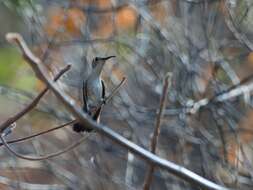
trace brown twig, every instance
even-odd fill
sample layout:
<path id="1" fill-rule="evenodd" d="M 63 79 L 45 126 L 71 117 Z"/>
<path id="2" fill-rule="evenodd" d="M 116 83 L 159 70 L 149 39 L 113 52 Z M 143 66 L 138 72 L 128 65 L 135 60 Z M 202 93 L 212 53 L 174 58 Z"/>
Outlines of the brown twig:
<path id="1" fill-rule="evenodd" d="M 7 141 L 8 144 L 11 144 L 25 141 L 38 136 L 49 133 L 50 132 L 60 129 L 66 126 L 74 124 L 74 123 L 78 121 L 76 120 L 72 120 L 72 121 L 65 123 L 59 126 L 55 127 L 51 129 L 46 130 L 32 135 L 26 137 L 15 139 L 16 140 Z M 0 143 L 0 147 L 4 145 L 3 143 Z"/>
<path id="2" fill-rule="evenodd" d="M 6 120 L 5 122 L 0 125 L 0 131 L 1 133 L 8 127 L 19 119 L 31 110 L 37 105 L 40 100 L 45 94 L 49 89 L 47 86 L 46 88 L 39 93 L 31 103 L 27 105 L 24 109 L 20 111 L 15 115 Z M 57 81 L 65 72 L 69 70 L 71 66 L 69 65 L 68 65 L 58 73 L 54 79 L 54 81 Z"/>
<path id="3" fill-rule="evenodd" d="M 211 104 L 212 103 L 217 101 L 218 102 L 222 102 L 238 96 L 242 94 L 249 93 L 253 88 L 252 83 L 247 85 L 245 84 L 247 83 L 253 79 L 253 74 L 250 74 L 250 75 L 244 78 L 236 84 L 231 86 L 227 89 L 220 92 L 216 94 L 210 98 L 204 98 L 197 101 L 193 103 L 190 107 L 191 108 L 185 111 L 188 113 L 195 113 L 202 107 L 204 107 Z"/>
<path id="4" fill-rule="evenodd" d="M 124 76 L 123 78 L 119 84 L 113 89 L 109 96 L 105 97 L 105 102 L 107 102 L 117 93 L 121 86 L 125 83 L 126 79 Z"/>
<path id="5" fill-rule="evenodd" d="M 77 142 L 73 143 L 69 146 L 62 150 L 58 151 L 54 153 L 49 154 L 45 156 L 37 157 L 31 157 L 25 156 L 21 154 L 18 153 L 11 148 L 8 143 L 5 139 L 2 133 L 0 136 L 0 138 L 3 144 L 7 149 L 8 150 L 17 157 L 23 159 L 31 161 L 39 161 L 55 157 L 65 153 L 71 150 L 80 145 L 83 141 L 87 139 L 87 137 L 91 134 L 87 134 L 78 140 Z"/>
<path id="6" fill-rule="evenodd" d="M 47 71 L 45 67 L 38 58 L 34 56 L 28 48 L 21 36 L 18 34 L 9 33 L 11 34 L 7 34 L 7 38 L 11 41 L 15 41 L 18 45 L 25 56 L 24 57 L 34 70 L 34 71 L 41 80 L 47 84 L 47 85 L 58 98 L 65 106 L 80 122 L 80 123 L 88 128 L 94 129 L 98 132 L 120 145 L 139 156 L 151 164 L 161 168 L 165 169 L 172 174 L 186 181 L 191 184 L 199 187 L 204 189 L 223 190 L 228 190 L 228 188 L 219 185 L 208 180 L 185 168 L 169 161 L 161 158 L 139 146 L 128 140 L 117 133 L 111 129 L 103 125 L 100 125 L 95 122 L 85 113 L 81 109 L 75 102 L 75 101 L 64 92 L 60 90 L 56 84 L 47 77 Z"/>
<path id="7" fill-rule="evenodd" d="M 161 120 L 162 120 L 164 110 L 166 106 L 167 101 L 167 97 L 169 85 L 170 84 L 171 76 L 172 75 L 168 74 L 167 75 L 165 78 L 162 95 L 160 101 L 159 111 L 157 117 L 155 126 L 153 134 L 151 141 L 151 152 L 155 154 L 159 135 L 160 133 Z M 152 182 L 152 178 L 155 167 L 153 163 L 149 168 L 146 176 L 144 181 L 143 190 L 149 190 Z"/>
<path id="8" fill-rule="evenodd" d="M 251 162 L 248 158 L 244 150 L 243 145 L 241 145 L 239 146 L 243 159 L 243 161 L 242 162 L 245 168 L 247 168 L 249 173 L 252 179 L 253 177 L 253 167 Z"/>
<path id="9" fill-rule="evenodd" d="M 237 39 L 242 43 L 246 45 L 246 46 L 249 50 L 253 51 L 253 43 L 249 41 L 249 40 L 245 34 L 240 33 L 236 27 L 236 24 L 234 23 L 234 19 L 228 4 L 229 2 L 226 0 L 225 3 L 224 8 L 225 6 L 226 13 L 224 14 L 225 18 L 225 21 L 228 27 L 235 37 Z"/>
<path id="10" fill-rule="evenodd" d="M 125 83 L 126 79 L 124 76 L 123 78 L 119 84 L 115 87 L 109 95 L 110 96 L 105 97 L 104 101 L 101 101 L 97 107 L 96 111 L 95 112 L 99 110 L 97 109 L 99 109 L 105 104 L 109 101 L 110 101 L 113 96 L 117 93 L 121 86 Z"/>

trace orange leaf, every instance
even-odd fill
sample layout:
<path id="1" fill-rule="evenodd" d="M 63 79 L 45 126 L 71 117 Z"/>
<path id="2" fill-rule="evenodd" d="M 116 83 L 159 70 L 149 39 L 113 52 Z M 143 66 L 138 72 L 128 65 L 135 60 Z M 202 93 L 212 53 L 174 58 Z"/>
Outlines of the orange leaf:
<path id="1" fill-rule="evenodd" d="M 86 18 L 84 14 L 81 10 L 76 8 L 72 8 L 72 9 L 67 10 L 67 14 L 65 24 L 66 31 L 71 34 L 75 36 L 79 36 L 81 33 L 81 29 L 84 24 L 85 24 L 86 20 Z"/>
<path id="2" fill-rule="evenodd" d="M 126 8 L 123 8 L 116 13 L 115 21 L 116 25 L 118 28 L 119 29 L 129 29 L 134 28 L 135 25 L 137 21 L 137 14 L 135 10 L 133 8 L 129 7 L 124 7 Z"/>

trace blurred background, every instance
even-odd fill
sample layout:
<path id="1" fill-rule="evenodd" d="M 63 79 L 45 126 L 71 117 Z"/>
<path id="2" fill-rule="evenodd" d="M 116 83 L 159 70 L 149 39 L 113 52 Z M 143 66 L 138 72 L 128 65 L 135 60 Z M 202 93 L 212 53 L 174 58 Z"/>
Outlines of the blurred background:
<path id="1" fill-rule="evenodd" d="M 236 189 L 253 189 L 253 183 L 253 119 L 251 91 L 252 85 L 249 79 L 242 90 L 240 81 L 253 74 L 253 3 L 249 0 L 225 0 L 221 1 L 207 0 L 35 0 L 0 0 L 0 124 L 26 106 L 44 87 L 43 83 L 37 80 L 32 70 L 23 59 L 20 51 L 5 41 L 5 34 L 9 32 L 20 32 L 31 49 L 43 62 L 53 76 L 68 64 L 72 64 L 71 70 L 60 79 L 59 84 L 63 90 L 75 99 L 81 105 L 81 84 L 87 77 L 91 69 L 91 62 L 93 58 L 113 55 L 117 56 L 105 65 L 102 76 L 106 84 L 107 95 L 126 76 L 127 81 L 109 103 L 105 105 L 102 113 L 101 122 L 138 145 L 149 150 L 151 137 L 153 132 L 165 75 L 171 73 L 172 77 L 168 95 L 168 100 L 162 121 L 157 150 L 159 156 L 179 164 L 216 183 Z M 143 183 L 148 166 L 146 162 L 98 133 L 93 133 L 78 147 L 58 157 L 38 162 L 33 162 L 20 159 L 10 154 L 4 147 L 0 147 L 0 189 L 93 189 L 100 190 L 111 189 L 142 189 Z M 16 129 L 6 138 L 9 140 L 27 136 L 57 126 L 74 118 L 61 104 L 53 94 L 49 92 L 34 110 L 16 122 Z M 43 155 L 61 150 L 83 136 L 73 132 L 70 125 L 61 129 L 28 141 L 11 145 L 17 152 L 30 156 Z M 156 167 L 153 177 L 151 189 L 194 190 L 198 188 Z M 209 104 L 199 107 L 197 102 L 205 98 L 211 98 L 233 86 L 238 84 L 236 97 L 230 97 L 228 92 L 221 101 L 213 98 Z M 190 109 L 195 104 L 195 109 Z"/>

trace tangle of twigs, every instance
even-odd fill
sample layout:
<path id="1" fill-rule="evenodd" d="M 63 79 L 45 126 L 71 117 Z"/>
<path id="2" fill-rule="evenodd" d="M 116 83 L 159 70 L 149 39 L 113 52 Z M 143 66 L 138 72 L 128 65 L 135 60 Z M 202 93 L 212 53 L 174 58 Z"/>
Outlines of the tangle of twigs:
<path id="1" fill-rule="evenodd" d="M 161 158 L 150 152 L 142 148 L 130 141 L 126 139 L 106 126 L 100 125 L 96 123 L 89 118 L 87 114 L 83 113 L 79 106 L 65 93 L 60 90 L 57 85 L 52 82 L 48 77 L 46 69 L 38 58 L 32 54 L 32 53 L 21 36 L 19 34 L 9 33 L 6 37 L 8 41 L 12 42 L 16 42 L 22 52 L 25 59 L 30 65 L 36 74 L 36 76 L 44 82 L 52 91 L 56 96 L 75 117 L 79 120 L 81 124 L 89 128 L 95 129 L 98 132 L 114 141 L 120 145 L 144 159 L 149 163 L 157 167 L 163 168 L 180 178 L 190 183 L 206 189 L 224 190 L 228 189 L 212 182 L 206 179 L 183 167 Z M 4 139 L 2 134 L 0 137 L 7 149 L 14 154 L 15 154 Z M 80 144 L 84 140 L 83 138 L 73 145 L 74 147 Z M 65 151 L 67 151 L 68 148 L 57 154 L 60 154 Z M 25 158 L 21 155 L 17 154 L 20 158 Z M 33 158 L 30 159 L 33 160 Z"/>

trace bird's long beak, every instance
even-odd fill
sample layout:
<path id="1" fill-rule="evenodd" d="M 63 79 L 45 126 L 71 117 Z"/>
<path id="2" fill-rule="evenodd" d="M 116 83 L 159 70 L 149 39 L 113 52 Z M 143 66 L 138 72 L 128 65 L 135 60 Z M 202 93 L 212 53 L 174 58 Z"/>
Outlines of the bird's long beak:
<path id="1" fill-rule="evenodd" d="M 107 56 L 109 57 L 101 58 L 101 59 L 106 61 L 107 60 L 111 58 L 117 57 L 115 56 Z"/>

